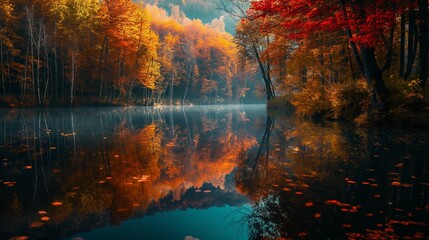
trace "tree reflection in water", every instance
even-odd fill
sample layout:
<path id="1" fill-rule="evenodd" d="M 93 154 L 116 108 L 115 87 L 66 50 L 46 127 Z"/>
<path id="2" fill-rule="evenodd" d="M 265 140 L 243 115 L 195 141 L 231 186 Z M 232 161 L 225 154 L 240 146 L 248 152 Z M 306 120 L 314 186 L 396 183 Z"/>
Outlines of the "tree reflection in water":
<path id="1" fill-rule="evenodd" d="M 116 225 L 128 219 L 170 210 L 230 205 L 235 206 L 244 204 L 246 199 L 235 191 L 234 183 L 230 176 L 237 165 L 238 154 L 256 144 L 256 139 L 246 131 L 249 122 L 244 111 L 234 107 L 221 107 L 203 108 L 198 107 L 185 109 L 179 108 L 82 109 L 68 110 L 27 110 L 7 112 L 2 119 L 0 151 L 4 163 L 0 168 L 1 191 L 0 204 L 0 237 L 7 238 L 17 235 L 26 235 L 35 238 L 58 238 L 107 225 Z"/>
<path id="2" fill-rule="evenodd" d="M 0 120 L 0 153 L 2 161 L 0 168 L 0 239 L 21 235 L 37 238 L 60 238 L 110 225 L 117 225 L 126 220 L 179 209 L 203 209 L 215 206 L 242 206 L 242 211 L 230 218 L 230 222 L 241 222 L 243 229 L 249 229 L 251 239 L 308 238 L 312 239 L 343 238 L 428 238 L 429 160 L 428 133 L 416 130 L 387 128 L 378 130 L 361 129 L 337 123 L 321 123 L 299 119 L 293 115 L 268 117 L 263 107 L 196 107 L 191 108 L 131 108 L 31 110 L 17 110 L 2 112 Z"/>
<path id="3" fill-rule="evenodd" d="M 268 116 L 264 134 L 258 145 L 240 155 L 240 166 L 235 176 L 239 192 L 248 196 L 252 200 L 251 209 L 242 220 L 249 223 L 250 239 L 292 239 L 299 238 L 322 239 L 361 238 L 365 239 L 398 238 L 428 238 L 429 167 L 427 133 L 410 130 L 384 129 L 380 130 L 356 129 L 336 123 L 319 123 L 301 120 L 291 116 L 284 116 L 276 121 Z"/>

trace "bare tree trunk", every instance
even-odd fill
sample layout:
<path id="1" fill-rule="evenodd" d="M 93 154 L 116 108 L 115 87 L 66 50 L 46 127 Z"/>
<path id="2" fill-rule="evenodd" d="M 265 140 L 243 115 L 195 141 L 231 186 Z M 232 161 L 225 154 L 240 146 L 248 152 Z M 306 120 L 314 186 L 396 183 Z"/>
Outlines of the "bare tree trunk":
<path id="1" fill-rule="evenodd" d="M 1 77 L 3 92 L 3 96 L 5 102 L 6 99 L 6 92 L 4 80 L 4 68 L 3 51 L 3 38 L 0 38 L 0 62 L 1 70 L 0 68 L 1 73 Z"/>
<path id="2" fill-rule="evenodd" d="M 408 44 L 407 49 L 408 47 L 406 70 L 403 79 L 406 80 L 408 79 L 412 71 L 417 51 L 418 38 L 417 35 L 417 29 L 415 20 L 415 12 L 412 8 L 409 12 L 409 17 L 408 38 Z"/>
<path id="3" fill-rule="evenodd" d="M 44 104 L 46 99 L 49 85 L 50 79 L 50 65 L 49 61 L 48 44 L 48 37 L 46 33 L 46 29 L 44 29 L 43 32 L 43 44 L 45 57 L 46 65 L 46 77 L 45 75 L 46 80 L 45 87 L 43 95 L 43 104 Z"/>
<path id="4" fill-rule="evenodd" d="M 104 78 L 103 71 L 103 54 L 105 50 L 105 47 L 107 43 L 107 36 L 105 36 L 103 40 L 102 47 L 100 52 L 99 65 L 99 79 L 100 83 L 99 94 L 99 98 L 101 101 L 103 89 L 103 76 Z"/>
<path id="5" fill-rule="evenodd" d="M 30 41 L 31 40 L 27 39 L 27 43 L 25 59 L 24 79 L 23 79 L 21 95 L 21 103 L 24 103 L 26 92 L 27 73 L 28 69 L 28 57 Z"/>
<path id="6" fill-rule="evenodd" d="M 174 74 L 172 74 L 171 81 L 170 96 L 170 105 L 173 105 L 173 100 L 174 94 L 173 90 L 174 92 Z"/>

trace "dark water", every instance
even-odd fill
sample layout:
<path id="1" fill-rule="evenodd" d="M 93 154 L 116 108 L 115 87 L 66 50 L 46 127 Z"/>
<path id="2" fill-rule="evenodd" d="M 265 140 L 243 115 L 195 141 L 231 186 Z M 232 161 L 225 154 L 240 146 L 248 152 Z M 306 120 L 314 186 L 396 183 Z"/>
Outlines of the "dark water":
<path id="1" fill-rule="evenodd" d="M 142 107 L 23 110 L 0 110 L 0 217 L 0 239 L 188 239 L 382 239 L 429 239 L 429 133 L 421 130 L 387 128 L 375 130 L 361 129 L 339 123 L 318 123 L 297 118 L 293 114 L 268 118 L 264 106 L 195 106 L 182 108 L 146 108 Z"/>

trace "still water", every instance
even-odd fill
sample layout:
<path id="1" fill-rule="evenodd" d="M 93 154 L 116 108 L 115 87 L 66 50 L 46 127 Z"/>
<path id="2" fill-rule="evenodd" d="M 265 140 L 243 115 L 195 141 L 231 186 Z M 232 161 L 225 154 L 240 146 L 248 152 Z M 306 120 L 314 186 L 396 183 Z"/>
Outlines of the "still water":
<path id="1" fill-rule="evenodd" d="M 421 130 L 388 128 L 374 129 L 358 128 L 344 124 L 304 120 L 292 114 L 277 116 L 268 115 L 264 106 L 247 106 L 138 107 L 116 108 L 37 109 L 0 110 L 0 239 L 175 239 L 179 240 L 256 239 L 381 239 L 429 239 L 429 133 Z"/>

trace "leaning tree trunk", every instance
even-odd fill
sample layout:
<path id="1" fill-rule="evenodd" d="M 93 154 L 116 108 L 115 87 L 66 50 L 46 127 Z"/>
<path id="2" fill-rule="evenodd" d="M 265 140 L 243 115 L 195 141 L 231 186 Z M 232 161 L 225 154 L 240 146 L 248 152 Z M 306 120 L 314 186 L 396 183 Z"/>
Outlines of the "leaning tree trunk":
<path id="1" fill-rule="evenodd" d="M 378 108 L 382 108 L 386 102 L 390 94 L 390 93 L 385 84 L 382 77 L 382 73 L 377 63 L 375 55 L 374 48 L 368 48 L 361 46 L 361 54 L 365 77 L 368 85 L 373 95 L 372 98 L 372 107 Z"/>

